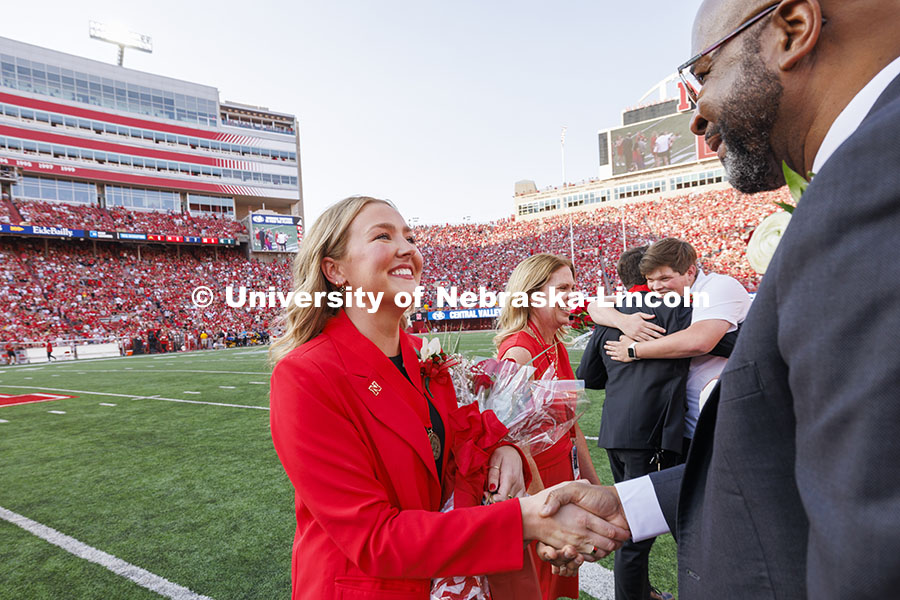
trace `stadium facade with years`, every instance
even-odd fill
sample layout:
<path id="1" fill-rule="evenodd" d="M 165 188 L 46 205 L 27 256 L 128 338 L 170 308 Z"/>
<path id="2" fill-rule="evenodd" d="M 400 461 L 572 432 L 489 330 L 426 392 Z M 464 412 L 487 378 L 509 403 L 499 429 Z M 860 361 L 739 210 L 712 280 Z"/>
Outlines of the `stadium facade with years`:
<path id="1" fill-rule="evenodd" d="M 598 131 L 598 177 L 589 181 L 539 189 L 532 180 L 523 180 L 515 184 L 514 213 L 516 219 L 529 220 L 610 205 L 615 206 L 630 202 L 681 196 L 693 192 L 729 188 L 724 169 L 703 138 L 694 136 L 689 127 L 694 108 L 676 75 L 671 75 L 651 88 L 640 100 L 637 106 L 622 110 L 620 125 Z"/>
<path id="2" fill-rule="evenodd" d="M 293 216 L 300 227 L 303 211 L 298 126 L 295 116 L 259 107 L 220 101 L 217 88 L 133 70 L 0 37 L 0 167 L 5 175 L 3 191 L 16 199 L 54 201 L 106 208 L 121 207 L 130 210 L 215 215 L 239 221 L 260 210 Z M 158 239 L 147 238 L 151 242 L 214 243 L 208 238 Z M 99 239 L 115 234 L 85 231 L 79 237 Z M 29 235 L 37 232 L 4 228 L 3 233 Z M 215 244 L 233 245 L 245 240 L 216 239 Z"/>

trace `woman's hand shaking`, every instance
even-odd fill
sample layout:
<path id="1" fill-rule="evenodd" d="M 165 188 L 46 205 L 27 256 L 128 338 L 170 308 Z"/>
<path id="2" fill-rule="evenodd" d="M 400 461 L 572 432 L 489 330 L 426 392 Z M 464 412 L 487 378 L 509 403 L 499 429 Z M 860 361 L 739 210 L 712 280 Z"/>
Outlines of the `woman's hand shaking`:
<path id="1" fill-rule="evenodd" d="M 525 540 L 539 540 L 538 554 L 545 560 L 554 564 L 555 569 L 565 575 L 573 575 L 584 560 L 593 561 L 604 557 L 621 546 L 622 542 L 630 538 L 630 532 L 615 488 L 591 485 L 585 481 L 563 483 L 547 489 L 534 496 L 521 499 L 524 534 Z"/>

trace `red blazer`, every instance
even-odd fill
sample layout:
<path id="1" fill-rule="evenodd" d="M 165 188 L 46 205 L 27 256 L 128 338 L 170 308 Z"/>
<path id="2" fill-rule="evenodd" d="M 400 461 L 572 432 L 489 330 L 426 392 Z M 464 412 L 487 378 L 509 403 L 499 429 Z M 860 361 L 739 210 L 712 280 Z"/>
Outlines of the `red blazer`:
<path id="1" fill-rule="evenodd" d="M 401 352 L 412 386 L 382 352 L 356 329 L 343 311 L 329 322 L 322 334 L 291 352 L 276 365 L 271 380 L 271 427 L 275 448 L 295 489 L 297 525 L 292 560 L 292 599 L 428 600 L 431 577 L 513 571 L 523 567 L 522 518 L 518 500 L 440 513 L 442 494 L 431 449 L 422 422 L 414 407 L 425 407 L 416 349 L 422 341 L 401 331 Z M 452 387 L 434 386 L 434 403 L 446 427 L 445 449 L 454 445 L 447 415 L 457 405 Z"/>

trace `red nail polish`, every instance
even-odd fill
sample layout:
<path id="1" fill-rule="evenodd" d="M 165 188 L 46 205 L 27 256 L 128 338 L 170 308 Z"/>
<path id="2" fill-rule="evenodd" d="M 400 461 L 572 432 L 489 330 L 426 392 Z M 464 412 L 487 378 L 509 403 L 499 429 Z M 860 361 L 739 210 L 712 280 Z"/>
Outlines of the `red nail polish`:
<path id="1" fill-rule="evenodd" d="M 496 484 L 492 484 L 489 486 L 489 490 L 492 492 L 496 490 L 497 488 Z"/>

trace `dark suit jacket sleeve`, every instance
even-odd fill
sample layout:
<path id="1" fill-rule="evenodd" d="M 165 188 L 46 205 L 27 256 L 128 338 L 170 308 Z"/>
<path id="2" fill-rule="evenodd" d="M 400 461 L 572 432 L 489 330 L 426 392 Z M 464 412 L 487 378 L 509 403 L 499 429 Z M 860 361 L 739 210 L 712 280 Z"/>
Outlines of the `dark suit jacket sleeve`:
<path id="1" fill-rule="evenodd" d="M 741 328 L 741 324 L 738 324 L 738 329 L 723 336 L 717 345 L 708 353 L 712 355 L 726 358 L 730 358 L 731 355 L 737 341 Z"/>
<path id="2" fill-rule="evenodd" d="M 589 389 L 605 389 L 608 377 L 606 368 L 603 362 L 603 335 L 607 328 L 602 326 L 595 326 L 578 367 L 576 371 L 576 377 L 585 381 L 585 387 Z"/>
<path id="3" fill-rule="evenodd" d="M 900 175 L 900 76 L 889 87 L 890 103 L 879 102 L 857 131 L 829 159 L 801 199 L 789 227 L 790 244 L 775 253 L 781 263 L 776 281 L 778 300 L 778 343 L 787 366 L 796 419 L 796 484 L 809 520 L 807 575 L 809 597 L 897 597 L 900 576 L 897 565 L 900 548 L 900 360 L 897 337 L 900 330 L 900 263 L 896 258 L 900 247 Z"/>
<path id="4" fill-rule="evenodd" d="M 651 473 L 650 477 L 660 506 L 671 533 L 677 539 L 677 514 L 678 502 L 682 478 L 684 471 L 684 464 L 675 467 Z"/>

